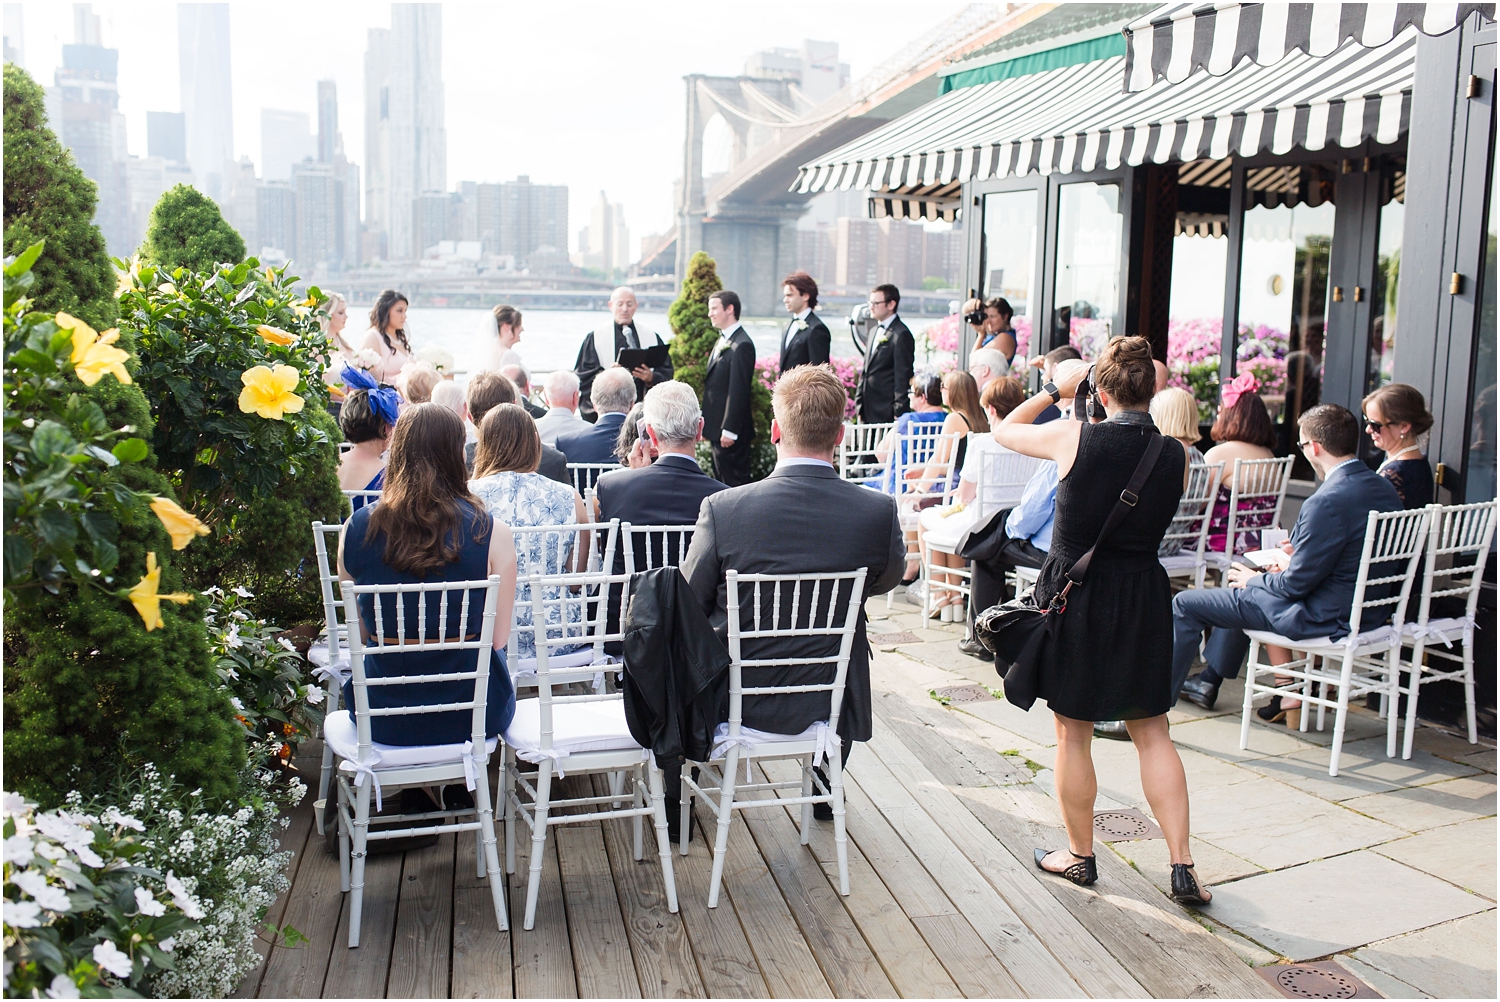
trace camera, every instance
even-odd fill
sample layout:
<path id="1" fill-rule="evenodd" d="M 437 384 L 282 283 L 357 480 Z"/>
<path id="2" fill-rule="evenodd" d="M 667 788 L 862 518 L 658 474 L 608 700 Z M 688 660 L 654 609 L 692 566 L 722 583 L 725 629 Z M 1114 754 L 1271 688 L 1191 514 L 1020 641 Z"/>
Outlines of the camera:
<path id="1" fill-rule="evenodd" d="M 976 326 L 982 325 L 986 318 L 986 313 L 983 306 L 973 311 L 964 315 L 965 322 L 971 325 Z"/>

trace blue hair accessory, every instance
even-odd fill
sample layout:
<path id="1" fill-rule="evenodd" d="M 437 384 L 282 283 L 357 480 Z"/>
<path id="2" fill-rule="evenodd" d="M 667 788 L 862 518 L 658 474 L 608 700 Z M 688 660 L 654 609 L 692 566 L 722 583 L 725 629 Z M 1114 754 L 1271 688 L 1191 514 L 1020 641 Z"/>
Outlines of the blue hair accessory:
<path id="1" fill-rule="evenodd" d="M 371 411 L 386 423 L 394 426 L 399 415 L 400 396 L 394 388 L 380 384 L 366 372 L 346 364 L 339 375 L 344 383 L 356 390 L 366 391 L 370 402 Z"/>

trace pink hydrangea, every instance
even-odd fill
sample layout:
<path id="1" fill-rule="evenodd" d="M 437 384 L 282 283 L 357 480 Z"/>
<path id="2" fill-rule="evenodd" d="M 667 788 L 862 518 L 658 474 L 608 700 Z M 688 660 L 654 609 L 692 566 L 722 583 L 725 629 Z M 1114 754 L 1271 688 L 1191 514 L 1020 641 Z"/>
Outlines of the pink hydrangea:
<path id="1" fill-rule="evenodd" d="M 862 368 L 862 359 L 851 357 L 830 357 L 830 364 L 835 374 L 846 389 L 847 396 L 845 416 L 850 419 L 855 415 L 854 394 L 858 386 Z M 757 359 L 755 370 L 757 376 L 768 390 L 773 390 L 780 373 L 778 355 L 766 355 Z"/>

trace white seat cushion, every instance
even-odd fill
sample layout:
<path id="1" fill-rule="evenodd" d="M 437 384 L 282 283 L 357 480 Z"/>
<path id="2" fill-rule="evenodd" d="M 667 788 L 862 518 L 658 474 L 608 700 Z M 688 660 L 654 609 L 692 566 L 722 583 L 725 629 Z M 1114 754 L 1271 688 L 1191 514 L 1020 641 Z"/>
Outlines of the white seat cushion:
<path id="1" fill-rule="evenodd" d="M 715 729 L 713 742 L 712 757 L 717 760 L 725 757 L 733 744 L 738 744 L 749 758 L 762 753 L 761 746 L 769 744 L 789 742 L 824 742 L 818 753 L 819 761 L 825 751 L 830 753 L 839 747 L 841 740 L 838 735 L 829 731 L 826 721 L 816 721 L 799 734 L 774 733 L 741 726 L 738 741 L 731 741 L 729 736 L 730 726 L 727 722 L 721 723 Z"/>
<path id="2" fill-rule="evenodd" d="M 627 727 L 623 698 L 604 701 L 552 704 L 553 733 L 552 738 L 552 756 L 565 757 L 575 753 L 640 749 Z M 504 736 L 505 743 L 514 749 L 518 757 L 529 762 L 539 762 L 548 757 L 542 753 L 540 733 L 540 698 L 518 700 L 514 717 Z"/>
<path id="3" fill-rule="evenodd" d="M 593 647 L 582 650 L 563 654 L 549 655 L 549 672 L 588 666 L 598 665 L 600 671 L 616 663 L 613 657 L 606 655 L 596 662 Z M 512 680 L 523 677 L 535 677 L 537 673 L 538 658 L 517 658 L 510 668 Z"/>
<path id="4" fill-rule="evenodd" d="M 1336 653 L 1345 650 L 1349 642 L 1348 636 L 1337 638 L 1328 637 L 1294 640 L 1266 631 L 1245 631 L 1246 635 L 1262 644 L 1320 653 Z M 1388 649 L 1395 633 L 1389 625 L 1359 634 L 1354 649 L 1356 656 Z"/>
<path id="5" fill-rule="evenodd" d="M 1466 629 L 1475 625 L 1466 617 L 1429 618 L 1424 630 L 1415 623 L 1405 623 L 1403 630 L 1403 638 L 1414 641 L 1420 635 L 1429 644 L 1439 644 L 1445 646 L 1463 640 Z"/>
<path id="6" fill-rule="evenodd" d="M 1197 559 L 1195 554 L 1178 554 L 1159 558 L 1160 565 L 1170 573 L 1176 571 L 1194 570 L 1197 566 Z"/>
<path id="7" fill-rule="evenodd" d="M 380 757 L 375 768 L 377 772 L 394 769 L 422 766 L 461 763 L 466 742 L 440 745 L 420 745 L 414 746 L 392 745 L 375 742 L 371 745 Z M 342 767 L 347 771 L 354 771 L 353 763 L 358 757 L 358 741 L 356 724 L 350 711 L 344 710 L 328 715 L 323 723 L 325 740 L 334 753 L 346 761 Z M 486 753 L 493 753 L 497 745 L 497 738 L 489 738 L 486 742 Z"/>

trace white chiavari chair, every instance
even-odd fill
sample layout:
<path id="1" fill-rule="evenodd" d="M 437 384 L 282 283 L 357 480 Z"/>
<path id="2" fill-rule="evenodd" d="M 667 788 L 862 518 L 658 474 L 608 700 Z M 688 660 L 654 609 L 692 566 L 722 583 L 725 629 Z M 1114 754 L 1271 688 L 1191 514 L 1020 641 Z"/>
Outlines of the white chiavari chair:
<path id="1" fill-rule="evenodd" d="M 1328 775 L 1336 777 L 1350 701 L 1367 693 L 1378 693 L 1392 711 L 1388 713 L 1387 756 L 1395 756 L 1397 715 L 1394 710 L 1399 683 L 1401 637 L 1409 599 L 1423 547 L 1427 542 L 1431 512 L 1422 510 L 1370 513 L 1351 608 L 1350 631 L 1346 636 L 1295 640 L 1267 631 L 1245 631 L 1251 642 L 1242 711 L 1240 749 L 1248 748 L 1253 699 L 1257 694 L 1290 696 L 1302 700 L 1300 730 L 1307 732 L 1311 706 L 1318 707 L 1318 729 L 1322 731 L 1327 708 L 1336 712 Z M 1260 649 L 1268 644 L 1291 650 L 1294 660 L 1281 666 L 1259 663 Z M 1284 676 L 1300 684 L 1300 691 L 1256 681 L 1267 674 Z M 1330 698 L 1328 688 L 1335 687 L 1337 694 Z"/>
<path id="2" fill-rule="evenodd" d="M 537 625 L 532 619 L 530 576 L 540 573 L 551 579 L 613 566 L 622 530 L 618 519 L 610 522 L 529 527 L 511 527 L 518 563 L 516 599 L 513 606 L 511 628 L 507 645 L 507 661 L 513 684 L 519 689 L 537 686 Z M 619 675 L 618 660 L 604 651 L 602 641 L 586 643 L 580 639 L 573 650 L 554 649 L 548 653 L 554 685 L 589 683 L 602 691 L 607 675 Z M 573 615 L 578 623 L 583 621 L 586 605 L 548 604 L 548 615 Z M 548 584 L 549 599 L 555 599 L 559 585 Z M 590 601 L 600 601 L 597 595 L 589 594 Z"/>
<path id="3" fill-rule="evenodd" d="M 876 448 L 885 437 L 895 429 L 895 423 L 873 423 L 867 424 L 850 422 L 845 424 L 844 438 L 839 447 L 838 468 L 841 479 L 859 483 L 879 475 L 886 465 L 876 457 Z"/>
<path id="4" fill-rule="evenodd" d="M 487 772 L 488 761 L 498 742 L 485 734 L 487 696 L 501 577 L 491 575 L 487 580 L 390 585 L 359 585 L 341 581 L 347 623 L 358 624 L 360 599 L 370 602 L 373 626 L 366 638 L 358 628 L 348 631 L 354 706 L 326 717 L 325 734 L 337 762 L 341 890 L 349 893 L 349 948 L 359 946 L 366 858 L 370 841 L 436 834 L 475 832 L 477 875 L 487 875 L 498 927 L 503 932 L 508 927 Z M 470 739 L 461 743 L 410 746 L 381 744 L 372 740 L 372 719 L 435 712 L 468 712 L 471 720 Z M 439 787 L 463 782 L 474 794 L 474 806 L 406 814 L 383 814 L 384 797 L 402 789 Z M 395 675 L 371 674 L 371 659 L 386 655 L 405 659 L 423 652 L 472 652 L 474 669 L 437 674 Z M 370 689 L 392 686 L 449 683 L 465 696 L 447 703 L 372 705 Z"/>
<path id="5" fill-rule="evenodd" d="M 1159 559 L 1170 579 L 1190 580 L 1195 588 L 1203 588 L 1208 565 L 1205 555 L 1210 519 L 1224 468 L 1224 463 L 1190 465 L 1188 485 L 1179 502 L 1176 513 L 1164 536 Z"/>
<path id="6" fill-rule="evenodd" d="M 605 473 L 625 468 L 622 464 L 616 462 L 602 463 L 580 463 L 568 462 L 566 466 L 574 488 L 582 495 L 586 490 L 595 487 L 600 476 Z"/>
<path id="7" fill-rule="evenodd" d="M 1029 480 L 1041 460 L 1008 451 L 996 452 L 987 450 L 978 457 L 979 471 L 975 496 L 966 509 L 973 518 L 954 516 L 962 528 L 948 532 L 927 530 L 922 537 L 928 553 L 924 559 L 927 588 L 923 604 L 923 616 L 929 615 L 936 590 L 958 593 L 966 603 L 971 593 L 972 571 L 969 566 L 955 567 L 935 563 L 931 558 L 932 553 L 956 554 L 964 528 L 1018 502 Z"/>
<path id="8" fill-rule="evenodd" d="M 518 701 L 515 717 L 507 730 L 498 791 L 505 804 L 506 872 L 515 873 L 514 823 L 517 813 L 530 830 L 532 844 L 523 928 L 533 928 L 548 830 L 553 826 L 629 818 L 633 820 L 635 859 L 643 859 L 642 817 L 653 817 L 669 910 L 677 912 L 677 900 L 664 803 L 663 775 L 649 751 L 633 740 L 626 721 L 623 693 L 561 694 L 551 666 L 550 650 L 580 643 L 599 644 L 623 641 L 622 632 L 608 629 L 606 604 L 588 599 L 618 585 L 628 597 L 629 576 L 600 571 L 580 574 L 531 575 L 529 582 L 534 621 L 547 621 L 548 608 L 576 604 L 583 615 L 577 622 L 564 612 L 558 624 L 537 632 L 537 697 Z M 627 795 L 612 783 L 609 795 L 555 798 L 552 784 L 566 776 L 614 775 L 622 773 L 634 780 Z M 522 773 L 519 762 L 534 764 L 535 771 Z M 628 795 L 628 807 L 617 806 Z"/>
<path id="9" fill-rule="evenodd" d="M 340 709 L 342 683 L 349 677 L 348 630 L 344 617 L 344 606 L 334 594 L 337 578 L 335 557 L 343 525 L 328 525 L 315 520 L 312 525 L 325 623 L 323 635 L 309 647 L 307 658 L 314 666 L 314 676 L 321 680 L 325 689 L 324 718 Z M 319 835 L 324 835 L 333 765 L 333 753 L 325 735 L 317 799 L 314 803 L 316 828 Z"/>
<path id="10" fill-rule="evenodd" d="M 1224 550 L 1206 549 L 1205 559 L 1209 567 L 1223 574 L 1233 562 L 1235 554 L 1257 549 L 1260 530 L 1278 527 L 1294 460 L 1293 456 L 1277 459 L 1235 460 L 1230 476 L 1231 492 L 1229 502 Z M 1253 533 L 1256 539 L 1248 538 Z"/>
<path id="11" fill-rule="evenodd" d="M 346 489 L 341 492 L 349 500 L 351 507 L 351 513 L 366 505 L 377 504 L 382 493 L 380 489 L 369 490 L 365 489 L 356 490 Z"/>
<path id="12" fill-rule="evenodd" d="M 1403 643 L 1411 645 L 1411 657 L 1401 665 L 1410 678 L 1408 686 L 1399 690 L 1408 697 L 1402 758 L 1411 758 L 1421 685 L 1452 679 L 1464 685 L 1468 743 L 1477 744 L 1474 668 L 1474 639 L 1476 609 L 1490 550 L 1495 539 L 1497 502 L 1493 501 L 1453 506 L 1430 505 L 1432 515 L 1417 616 L 1403 627 Z M 1438 600 L 1438 612 L 1447 614 L 1434 616 L 1433 599 Z M 1455 608 L 1443 608 L 1462 603 L 1462 614 Z"/>
<path id="13" fill-rule="evenodd" d="M 801 807 L 801 844 L 809 843 L 813 804 L 832 805 L 840 894 L 849 894 L 841 745 L 838 727 L 867 568 L 843 573 L 775 575 L 726 572 L 728 637 L 731 660 L 729 721 L 717 727 L 711 761 L 685 764 L 682 770 L 680 852 L 687 855 L 691 794 L 701 796 L 717 819 L 708 907 L 717 907 L 734 810 Z M 826 691 L 829 701 L 828 714 L 796 734 L 769 733 L 743 725 L 745 696 L 756 697 L 760 709 L 784 696 Z M 801 778 L 795 781 L 752 783 L 750 762 L 795 759 L 801 764 Z M 823 638 L 828 650 L 804 656 L 777 657 L 777 641 L 791 641 L 802 651 L 810 638 Z M 808 676 L 808 670 L 821 667 L 825 682 L 783 685 L 759 684 L 770 676 Z M 827 783 L 814 772 L 815 765 L 824 768 Z M 744 782 L 739 781 L 740 762 L 744 762 Z M 699 768 L 701 778 L 694 780 L 692 766 Z M 800 795 L 783 796 L 790 789 Z"/>

